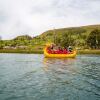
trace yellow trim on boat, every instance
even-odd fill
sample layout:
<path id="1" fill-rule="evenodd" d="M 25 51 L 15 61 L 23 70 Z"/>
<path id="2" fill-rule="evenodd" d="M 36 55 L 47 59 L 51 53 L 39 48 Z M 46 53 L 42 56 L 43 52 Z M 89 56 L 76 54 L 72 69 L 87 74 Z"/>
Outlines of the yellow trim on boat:
<path id="1" fill-rule="evenodd" d="M 47 51 L 47 47 L 45 47 L 44 50 L 44 56 L 50 58 L 72 58 L 76 57 L 76 50 L 72 51 L 74 52 L 70 54 L 49 54 Z"/>

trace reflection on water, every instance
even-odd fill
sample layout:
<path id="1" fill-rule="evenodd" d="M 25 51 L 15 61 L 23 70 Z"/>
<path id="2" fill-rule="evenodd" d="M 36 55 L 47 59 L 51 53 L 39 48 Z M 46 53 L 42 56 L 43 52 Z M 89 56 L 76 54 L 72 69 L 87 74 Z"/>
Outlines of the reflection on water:
<path id="1" fill-rule="evenodd" d="M 43 55 L 33 54 L 0 54 L 0 100 L 100 100 L 100 56 L 94 55 L 80 55 L 76 57 L 78 58 L 71 59 L 65 58 L 61 59 L 53 58 L 44 58 L 44 56 Z"/>
<path id="2" fill-rule="evenodd" d="M 51 78 L 49 79 L 54 81 L 54 79 L 57 84 L 60 83 L 64 84 L 64 83 L 68 84 L 67 83 L 69 84 L 74 77 L 75 73 L 76 75 L 78 71 L 78 68 L 72 65 L 74 64 L 75 65 L 76 58 L 75 60 L 75 58 L 73 59 L 64 59 L 66 58 L 59 59 L 53 58 L 55 59 L 49 58 L 44 58 L 44 64 L 45 66 L 43 68 L 46 74 L 47 77 L 48 75 L 48 78 Z"/>
<path id="3" fill-rule="evenodd" d="M 61 74 L 59 73 L 63 74 L 67 72 L 66 71 L 72 74 L 76 73 L 78 69 L 73 66 L 73 64 L 75 64 L 76 59 L 75 58 L 71 59 L 72 58 L 68 59 L 69 58 L 65 59 L 65 58 L 60 59 L 54 58 L 55 59 L 49 58 L 44 58 L 44 66 L 45 64 L 44 69 L 46 71 L 51 71 L 49 70 L 54 71 L 55 71 L 55 73 Z"/>
<path id="4" fill-rule="evenodd" d="M 81 94 L 85 92 L 87 96 L 86 98 L 88 98 L 87 100 L 89 99 L 88 95 L 92 94 L 92 97 L 95 93 L 95 96 L 93 97 L 97 96 L 97 98 L 95 98 L 95 99 L 99 100 L 100 98 L 100 66 L 99 68 L 100 64 L 100 63 L 96 63 L 100 61 L 97 61 L 92 58 L 92 61 L 89 61 L 88 57 L 84 59 L 84 57 L 82 58 L 83 57 L 78 57 L 75 59 L 60 59 L 44 58 L 44 65 L 45 65 L 44 69 L 46 73 L 46 74 L 50 79 L 51 77 L 51 81 L 53 84 L 55 79 L 55 83 L 66 86 L 65 88 L 69 88 L 70 86 L 70 90 L 72 89 L 72 90 L 75 89 L 74 91 L 76 91 L 80 93 L 78 94 L 82 93 Z M 74 97 L 79 98 L 79 95 L 75 94 L 72 96 L 76 96 Z M 94 98 L 91 97 L 92 99 L 93 100 L 94 100 Z M 99 57 L 95 57 L 93 58 L 97 58 Z M 71 92 L 72 94 L 74 93 L 72 92 Z M 55 88 L 54 86 L 53 89 Z M 83 96 L 82 99 L 84 98 Z M 73 87 L 73 89 L 71 88 Z M 90 58 L 91 60 L 91 57 Z"/>

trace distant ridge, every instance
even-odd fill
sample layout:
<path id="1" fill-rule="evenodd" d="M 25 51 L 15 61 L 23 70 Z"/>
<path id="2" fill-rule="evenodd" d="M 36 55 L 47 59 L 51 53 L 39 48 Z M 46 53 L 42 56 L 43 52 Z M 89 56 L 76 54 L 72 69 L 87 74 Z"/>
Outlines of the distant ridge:
<path id="1" fill-rule="evenodd" d="M 79 32 L 79 30 L 84 30 L 85 32 L 86 33 L 87 33 L 95 29 L 99 29 L 100 31 L 100 24 L 96 24 L 94 25 L 88 25 L 84 26 L 86 25 L 83 26 L 73 27 L 59 28 L 55 29 L 55 30 L 57 34 L 62 33 L 64 33 L 71 30 Z M 51 33 L 52 35 L 53 33 L 53 28 L 52 30 L 48 30 L 39 35 L 40 36 Z M 82 33 L 83 33 L 83 32 L 82 31 Z"/>

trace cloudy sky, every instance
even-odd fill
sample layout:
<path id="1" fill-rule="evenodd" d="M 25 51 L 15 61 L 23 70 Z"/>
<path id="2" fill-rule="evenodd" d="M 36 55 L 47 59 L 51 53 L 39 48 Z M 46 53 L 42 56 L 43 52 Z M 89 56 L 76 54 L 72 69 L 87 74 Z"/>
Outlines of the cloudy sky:
<path id="1" fill-rule="evenodd" d="M 75 26 L 95 24 L 100 24 L 100 0 L 0 0 L 0 37 L 1 35 L 3 39 L 11 39 L 19 35 L 28 34 L 32 36 L 38 35 L 47 30 L 55 28 L 71 27 Z"/>

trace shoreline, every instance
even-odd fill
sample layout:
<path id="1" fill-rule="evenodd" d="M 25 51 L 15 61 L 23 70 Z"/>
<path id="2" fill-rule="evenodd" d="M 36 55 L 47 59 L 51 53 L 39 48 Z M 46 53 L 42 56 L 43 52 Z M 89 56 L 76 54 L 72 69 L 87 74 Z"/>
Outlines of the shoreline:
<path id="1" fill-rule="evenodd" d="M 100 48 L 99 50 L 95 49 L 89 50 L 91 49 L 87 49 L 85 50 L 79 50 L 78 49 L 77 54 L 95 54 L 100 55 Z"/>
<path id="2" fill-rule="evenodd" d="M 20 50 L 14 49 L 16 50 L 12 49 L 0 49 L 0 53 L 14 53 L 27 54 L 43 54 L 43 50 Z"/>
<path id="3" fill-rule="evenodd" d="M 14 53 L 27 54 L 43 54 L 43 50 L 27 50 L 23 49 L 25 50 L 21 49 L 0 49 L 0 53 Z M 77 54 L 96 54 L 100 55 L 100 49 L 98 50 L 92 50 L 86 49 L 88 50 L 77 50 Z"/>

